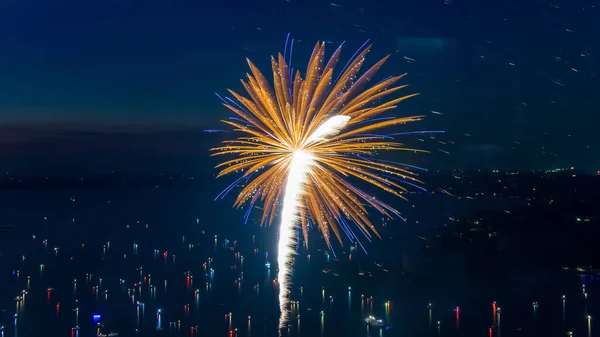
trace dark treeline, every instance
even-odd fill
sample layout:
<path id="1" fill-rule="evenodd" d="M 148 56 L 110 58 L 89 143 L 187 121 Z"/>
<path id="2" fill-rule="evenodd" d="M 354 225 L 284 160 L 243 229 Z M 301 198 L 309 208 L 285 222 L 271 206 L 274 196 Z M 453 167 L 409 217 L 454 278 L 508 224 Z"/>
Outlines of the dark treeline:
<path id="1" fill-rule="evenodd" d="M 519 206 L 509 210 L 481 211 L 472 216 L 462 216 L 442 230 L 434 248 L 436 253 L 460 256 L 466 265 L 475 272 L 494 277 L 501 277 L 505 269 L 516 265 L 550 269 L 582 266 L 599 268 L 600 252 L 597 244 L 600 237 L 600 196 L 597 192 L 600 188 L 600 179 L 591 176 L 577 179 L 565 176 L 558 176 L 553 179 L 541 178 L 531 179 L 525 188 L 520 189 L 528 202 L 527 206 Z"/>
<path id="2" fill-rule="evenodd" d="M 62 177 L 58 176 L 46 177 L 42 176 L 26 177 L 11 177 L 7 176 L 0 179 L 0 190 L 6 190 L 15 189 L 24 190 L 47 189 L 87 189 L 110 188 L 135 188 L 175 186 L 185 184 L 200 184 L 199 179 L 195 176 L 183 174 L 136 175 L 132 174 L 99 174 L 97 175 L 87 175 L 84 177 Z"/>

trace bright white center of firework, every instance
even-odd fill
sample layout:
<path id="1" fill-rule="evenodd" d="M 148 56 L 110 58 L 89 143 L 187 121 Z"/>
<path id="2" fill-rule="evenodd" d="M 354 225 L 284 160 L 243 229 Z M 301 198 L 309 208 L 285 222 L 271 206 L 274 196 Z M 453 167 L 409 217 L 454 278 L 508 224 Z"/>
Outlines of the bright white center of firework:
<path id="1" fill-rule="evenodd" d="M 325 121 L 318 129 L 314 131 L 300 149 L 294 151 L 292 157 L 285 190 L 281 219 L 280 232 L 278 247 L 278 264 L 279 300 L 281 315 L 279 324 L 282 329 L 288 321 L 288 309 L 290 288 L 291 270 L 293 260 L 295 241 L 295 228 L 298 218 L 300 202 L 299 201 L 307 173 L 310 171 L 313 161 L 309 151 L 305 150 L 306 147 L 315 142 L 326 140 L 329 137 L 336 135 L 347 123 L 351 118 L 347 116 L 334 116 Z"/>

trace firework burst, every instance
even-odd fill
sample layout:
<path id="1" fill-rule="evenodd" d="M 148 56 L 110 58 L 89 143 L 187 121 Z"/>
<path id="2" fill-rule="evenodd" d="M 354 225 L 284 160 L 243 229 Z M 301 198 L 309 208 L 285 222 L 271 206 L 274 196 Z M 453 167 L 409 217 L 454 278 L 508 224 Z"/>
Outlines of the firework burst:
<path id="1" fill-rule="evenodd" d="M 359 49 L 334 80 L 333 74 L 341 51 L 340 45 L 329 59 L 325 59 L 325 43 L 316 43 L 304 77 L 289 68 L 285 53 L 271 59 L 273 86 L 269 83 L 253 63 L 248 60 L 251 73 L 242 83 L 249 97 L 229 91 L 233 97 L 224 99 L 224 105 L 238 116 L 222 121 L 244 135 L 236 139 L 224 141 L 222 146 L 211 149 L 213 156 L 231 155 L 235 157 L 216 165 L 220 170 L 218 177 L 233 173 L 243 174 L 232 186 L 245 179 L 246 184 L 235 201 L 236 208 L 248 203 L 249 211 L 256 202 L 264 204 L 261 222 L 270 225 L 279 214 L 278 280 L 280 291 L 281 327 L 287 320 L 291 267 L 294 251 L 296 226 L 301 227 L 306 244 L 309 224 L 317 224 L 329 247 L 331 233 L 342 243 L 342 232 L 353 242 L 359 242 L 353 229 L 357 229 L 368 238 L 374 234 L 379 235 L 368 217 L 369 208 L 388 217 L 401 217 L 397 210 L 353 185 L 350 180 L 363 181 L 402 199 L 407 186 L 420 183 L 412 169 L 417 167 L 404 164 L 376 159 L 376 153 L 386 150 L 407 151 L 424 151 L 406 147 L 389 135 L 376 134 L 384 128 L 420 120 L 422 116 L 400 117 L 381 117 L 381 115 L 394 109 L 398 103 L 418 94 L 411 94 L 391 99 L 389 97 L 407 86 L 396 84 L 404 75 L 387 78 L 369 88 L 365 88 L 389 56 L 376 63 L 359 76 L 370 46 Z"/>

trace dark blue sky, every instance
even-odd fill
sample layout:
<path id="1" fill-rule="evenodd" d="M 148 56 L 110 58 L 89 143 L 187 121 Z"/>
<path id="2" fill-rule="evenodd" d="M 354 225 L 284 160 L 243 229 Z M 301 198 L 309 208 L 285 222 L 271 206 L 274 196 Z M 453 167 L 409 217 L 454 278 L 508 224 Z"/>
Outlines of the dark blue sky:
<path id="1" fill-rule="evenodd" d="M 425 114 L 429 117 L 418 129 L 446 129 L 445 136 L 425 141 L 423 146 L 433 151 L 424 162 L 433 167 L 537 167 L 574 165 L 589 168 L 600 166 L 600 144 L 595 134 L 600 118 L 598 114 L 598 64 L 600 16 L 592 1 L 493 1 L 426 0 L 420 1 L 233 1 L 9 0 L 0 2 L 0 161 L 22 170 L 34 158 L 68 157 L 70 163 L 99 156 L 108 167 L 116 148 L 123 154 L 156 157 L 177 154 L 193 163 L 213 144 L 211 138 L 201 134 L 203 128 L 220 128 L 218 120 L 229 115 L 213 94 L 229 88 L 240 89 L 239 80 L 246 73 L 246 56 L 268 72 L 270 56 L 282 50 L 288 31 L 296 38 L 293 66 L 303 68 L 316 40 L 332 41 L 330 51 L 346 40 L 345 58 L 369 38 L 373 41 L 372 62 L 390 52 L 393 57 L 381 71 L 380 76 L 409 72 L 406 82 L 423 95 L 402 105 L 397 114 Z M 181 133 L 172 130 L 184 127 Z"/>

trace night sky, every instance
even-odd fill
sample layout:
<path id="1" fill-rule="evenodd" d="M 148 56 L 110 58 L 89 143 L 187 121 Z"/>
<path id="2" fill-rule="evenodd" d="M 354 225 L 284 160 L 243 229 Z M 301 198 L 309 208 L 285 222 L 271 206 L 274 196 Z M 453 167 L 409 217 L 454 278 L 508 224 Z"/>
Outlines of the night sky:
<path id="1" fill-rule="evenodd" d="M 288 32 L 295 38 L 293 67 L 303 69 L 317 39 L 328 42 L 330 52 L 346 40 L 343 58 L 348 59 L 368 38 L 375 44 L 367 59 L 372 63 L 389 53 L 393 55 L 377 76 L 381 78 L 406 72 L 409 91 L 423 94 L 400 105 L 396 115 L 427 115 L 426 121 L 410 126 L 410 130 L 446 130 L 443 135 L 421 140 L 409 138 L 406 142 L 432 151 L 413 160 L 430 168 L 517 168 L 522 169 L 573 166 L 585 169 L 600 169 L 599 104 L 600 7 L 592 1 L 551 0 L 477 1 L 446 0 L 384 1 L 256 1 L 4 0 L 0 6 L 0 170 L 23 172 L 67 171 L 93 172 L 113 169 L 146 172 L 162 170 L 196 172 L 212 168 L 207 149 L 219 143 L 219 135 L 206 134 L 202 130 L 223 128 L 218 121 L 231 115 L 215 95 L 229 88 L 241 91 L 240 79 L 247 73 L 246 56 L 268 74 L 271 55 L 282 52 Z"/>

